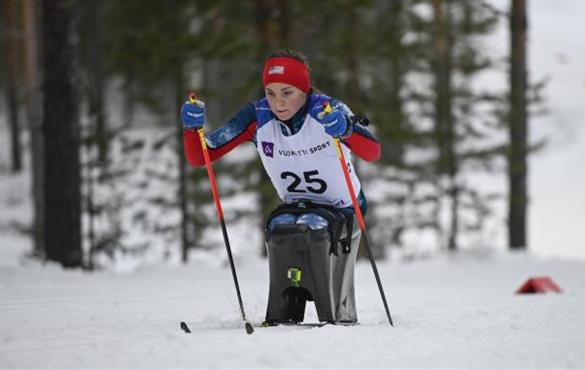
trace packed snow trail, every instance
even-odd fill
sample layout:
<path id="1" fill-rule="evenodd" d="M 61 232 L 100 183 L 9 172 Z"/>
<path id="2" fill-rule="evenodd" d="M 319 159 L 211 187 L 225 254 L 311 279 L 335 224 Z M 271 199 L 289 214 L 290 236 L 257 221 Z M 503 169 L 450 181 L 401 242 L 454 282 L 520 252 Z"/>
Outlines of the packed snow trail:
<path id="1" fill-rule="evenodd" d="M 69 368 L 82 369 L 105 368 L 396 368 L 583 368 L 585 364 L 585 263 L 542 261 L 526 255 L 489 255 L 481 257 L 462 255 L 412 263 L 380 262 L 379 266 L 396 327 L 388 325 L 368 261 L 359 261 L 356 273 L 356 291 L 360 326 L 327 326 L 311 329 L 281 326 L 260 329 L 250 336 L 244 331 L 228 268 L 197 262 L 184 266 L 164 266 L 144 268 L 131 274 L 106 272 L 89 274 L 78 271 L 66 271 L 54 265 L 0 265 L 0 368 Z M 250 321 L 258 324 L 263 320 L 268 288 L 268 262 L 250 257 L 236 260 L 244 302 Z M 549 275 L 564 289 L 561 294 L 519 296 L 513 293 L 529 276 Z M 314 305 L 308 303 L 306 321 L 317 321 Z M 179 321 L 186 321 L 193 333 L 187 335 L 179 329 Z"/>

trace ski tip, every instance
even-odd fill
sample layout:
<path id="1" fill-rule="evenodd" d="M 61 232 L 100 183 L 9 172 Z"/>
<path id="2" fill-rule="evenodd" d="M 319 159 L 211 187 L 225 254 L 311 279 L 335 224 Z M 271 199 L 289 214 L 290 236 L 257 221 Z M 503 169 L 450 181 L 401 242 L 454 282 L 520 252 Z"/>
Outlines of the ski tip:
<path id="1" fill-rule="evenodd" d="M 252 325 L 248 322 L 245 323 L 245 327 L 247 334 L 249 334 L 250 335 L 254 333 L 254 329 Z"/>
<path id="2" fill-rule="evenodd" d="M 181 321 L 180 324 L 180 328 L 186 333 L 191 333 L 191 331 L 187 325 L 184 321 Z"/>

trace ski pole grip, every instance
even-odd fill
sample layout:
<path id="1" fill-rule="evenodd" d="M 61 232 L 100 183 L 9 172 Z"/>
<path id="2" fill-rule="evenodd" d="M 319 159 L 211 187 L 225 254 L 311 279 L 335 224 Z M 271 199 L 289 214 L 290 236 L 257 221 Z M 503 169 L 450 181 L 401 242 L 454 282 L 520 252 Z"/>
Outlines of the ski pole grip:
<path id="1" fill-rule="evenodd" d="M 330 102 L 323 102 L 323 106 L 322 104 L 323 109 L 324 110 L 317 114 L 319 119 L 323 119 L 326 115 L 330 114 L 333 111 L 329 103 Z"/>
<path id="2" fill-rule="evenodd" d="M 189 103 L 196 105 L 200 108 L 205 108 L 205 103 L 201 100 L 197 99 L 197 94 L 193 92 L 192 92 L 188 95 Z"/>
<path id="3" fill-rule="evenodd" d="M 332 109 L 330 104 L 329 102 L 325 102 L 323 106 L 324 108 L 324 112 L 325 114 L 329 114 L 332 113 Z"/>

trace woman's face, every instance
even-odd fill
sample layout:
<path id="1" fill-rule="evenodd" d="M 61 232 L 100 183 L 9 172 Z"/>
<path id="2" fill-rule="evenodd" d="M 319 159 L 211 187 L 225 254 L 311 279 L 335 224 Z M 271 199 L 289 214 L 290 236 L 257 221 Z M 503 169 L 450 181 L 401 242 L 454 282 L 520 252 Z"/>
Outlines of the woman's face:
<path id="1" fill-rule="evenodd" d="M 293 117 L 294 115 L 306 102 L 307 94 L 296 87 L 285 83 L 275 82 L 265 85 L 265 94 L 271 109 L 278 119 L 282 121 L 285 121 Z"/>

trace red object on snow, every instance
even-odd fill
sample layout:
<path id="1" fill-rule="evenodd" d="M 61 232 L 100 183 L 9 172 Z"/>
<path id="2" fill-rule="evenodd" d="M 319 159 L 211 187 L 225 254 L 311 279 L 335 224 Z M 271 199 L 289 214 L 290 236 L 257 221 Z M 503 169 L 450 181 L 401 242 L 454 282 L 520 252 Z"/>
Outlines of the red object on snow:
<path id="1" fill-rule="evenodd" d="M 562 291 L 558 285 L 549 277 L 545 276 L 546 277 L 533 277 L 528 279 L 516 292 L 516 294 L 542 293 L 553 292 L 557 293 L 561 293 Z"/>

